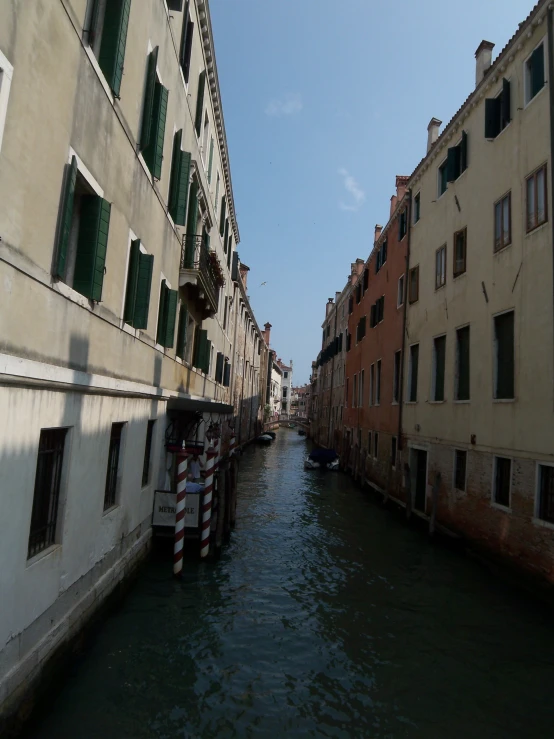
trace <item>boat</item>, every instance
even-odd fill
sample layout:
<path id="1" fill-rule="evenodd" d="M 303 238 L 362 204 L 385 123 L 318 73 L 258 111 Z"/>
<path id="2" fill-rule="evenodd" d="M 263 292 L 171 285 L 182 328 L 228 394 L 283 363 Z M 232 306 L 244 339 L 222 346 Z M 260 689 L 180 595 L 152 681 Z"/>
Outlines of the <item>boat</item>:
<path id="1" fill-rule="evenodd" d="M 263 434 L 270 436 L 274 441 L 276 437 L 276 432 L 272 431 L 267 431 Z"/>
<path id="2" fill-rule="evenodd" d="M 270 444 L 273 440 L 272 436 L 268 435 L 270 434 L 263 434 L 257 437 L 256 442 L 262 444 Z"/>
<path id="3" fill-rule="evenodd" d="M 306 434 L 306 433 L 304 429 L 299 429 L 298 431 L 298 435 L 303 436 L 307 435 Z"/>
<path id="4" fill-rule="evenodd" d="M 339 469 L 339 459 L 337 454 L 334 450 L 330 449 L 319 448 L 312 451 L 306 459 L 304 465 L 306 469 L 321 469 L 321 468 L 335 471 Z"/>

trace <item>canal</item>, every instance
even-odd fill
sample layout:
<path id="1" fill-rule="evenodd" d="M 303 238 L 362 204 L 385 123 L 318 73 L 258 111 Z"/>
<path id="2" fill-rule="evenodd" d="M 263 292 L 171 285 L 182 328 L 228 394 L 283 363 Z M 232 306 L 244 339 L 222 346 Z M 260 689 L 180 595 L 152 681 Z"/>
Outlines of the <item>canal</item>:
<path id="1" fill-rule="evenodd" d="M 294 432 L 283 428 L 270 448 L 249 447 L 241 461 L 237 529 L 218 563 L 187 564 L 182 582 L 172 580 L 170 562 L 153 557 L 121 607 L 110 616 L 28 735 L 40 739 L 106 739 L 246 737 L 327 737 L 505 739 L 509 737 L 552 737 L 554 733 L 554 647 L 552 615 L 506 585 L 477 563 L 429 542 L 426 536 L 379 507 L 342 474 L 303 470 L 306 441 Z"/>

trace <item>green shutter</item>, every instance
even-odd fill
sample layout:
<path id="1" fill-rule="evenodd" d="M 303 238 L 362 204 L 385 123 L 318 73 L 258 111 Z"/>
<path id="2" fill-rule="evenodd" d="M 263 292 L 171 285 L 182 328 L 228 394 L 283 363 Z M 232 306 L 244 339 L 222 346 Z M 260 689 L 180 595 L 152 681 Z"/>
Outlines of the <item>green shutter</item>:
<path id="1" fill-rule="evenodd" d="M 178 298 L 178 291 L 169 289 L 167 292 L 166 311 L 165 322 L 165 331 L 164 335 L 163 346 L 167 348 L 172 348 L 174 345 L 174 339 L 176 318 L 176 314 Z"/>
<path id="2" fill-rule="evenodd" d="M 209 374 L 210 366 L 210 361 L 212 346 L 212 342 L 208 339 L 205 344 L 204 362 L 203 369 L 204 373 L 207 375 Z"/>
<path id="3" fill-rule="evenodd" d="M 506 127 L 511 120 L 511 91 L 510 82 L 503 77 L 503 88 L 501 98 L 501 123 L 502 127 Z"/>
<path id="4" fill-rule="evenodd" d="M 184 268 L 192 268 L 194 264 L 195 240 L 197 226 L 198 210 L 198 185 L 195 180 L 191 185 L 190 192 L 186 231 L 186 242 Z"/>
<path id="5" fill-rule="evenodd" d="M 485 100 L 485 139 L 494 139 L 500 132 L 500 114 L 502 101 L 500 97 Z"/>
<path id="6" fill-rule="evenodd" d="M 180 168 L 180 176 L 177 200 L 177 209 L 174 221 L 179 225 L 185 225 L 189 181 L 191 158 L 191 153 L 180 151 L 180 157 L 181 161 Z"/>
<path id="7" fill-rule="evenodd" d="M 155 89 L 157 80 L 156 75 L 156 70 L 159 47 L 156 47 L 148 56 L 146 81 L 142 120 L 140 143 L 141 152 L 145 150 L 149 144 L 151 132 Z"/>
<path id="8" fill-rule="evenodd" d="M 215 379 L 217 383 L 222 383 L 223 379 L 223 370 L 224 356 L 221 352 L 217 352 L 216 364 Z"/>
<path id="9" fill-rule="evenodd" d="M 210 250 L 210 234 L 206 231 L 204 231 L 204 236 L 203 245 L 207 252 Z"/>
<path id="10" fill-rule="evenodd" d="M 460 173 L 460 147 L 456 146 L 447 149 L 447 164 L 446 168 L 447 172 L 447 182 L 451 182 L 455 181 L 458 177 Z"/>
<path id="11" fill-rule="evenodd" d="M 220 230 L 220 235 L 223 236 L 224 232 L 225 219 L 226 215 L 226 203 L 225 196 L 223 196 L 222 199 L 221 204 L 220 223 L 219 232 Z"/>
<path id="12" fill-rule="evenodd" d="M 140 253 L 138 261 L 138 270 L 136 288 L 136 294 L 134 310 L 133 325 L 135 329 L 147 329 L 148 319 L 150 298 L 154 256 Z"/>
<path id="13" fill-rule="evenodd" d="M 111 207 L 110 203 L 97 196 L 82 196 L 78 244 L 73 284 L 74 289 L 90 299 L 98 302 L 101 300 Z"/>
<path id="14" fill-rule="evenodd" d="M 206 72 L 202 71 L 199 76 L 196 111 L 195 124 L 195 128 L 198 136 L 200 136 L 202 124 L 202 120 L 205 84 Z"/>
<path id="15" fill-rule="evenodd" d="M 223 384 L 225 387 L 229 387 L 230 383 L 230 372 L 231 366 L 229 363 L 225 363 L 224 369 Z"/>
<path id="16" fill-rule="evenodd" d="M 228 219 L 226 219 L 223 239 L 224 245 L 224 252 L 227 253 L 228 245 L 229 247 L 228 241 L 229 223 Z"/>
<path id="17" fill-rule="evenodd" d="M 229 238 L 227 256 L 227 266 L 230 271 L 231 268 L 231 261 L 233 252 L 232 243 L 232 235 L 230 235 Z"/>
<path id="18" fill-rule="evenodd" d="M 460 173 L 464 172 L 468 166 L 468 135 L 466 131 L 462 131 L 461 142 L 459 146 L 460 150 Z"/>
<path id="19" fill-rule="evenodd" d="M 179 321 L 177 337 L 176 355 L 183 359 L 187 340 L 187 334 L 188 312 L 187 306 L 185 304 L 181 304 L 179 312 Z"/>
<path id="20" fill-rule="evenodd" d="M 56 275 L 63 279 L 65 278 L 66 261 L 72 222 L 74 198 L 75 189 L 77 174 L 77 160 L 75 156 L 72 156 L 71 163 L 66 166 L 65 179 L 63 190 L 57 245 Z"/>
<path id="21" fill-rule="evenodd" d="M 531 97 L 534 97 L 543 87 L 545 82 L 544 67 L 544 51 L 543 44 L 542 44 L 533 51 L 531 58 Z"/>
<path id="22" fill-rule="evenodd" d="M 207 343 L 207 330 L 201 329 L 197 329 L 197 333 L 195 350 L 193 364 L 197 369 L 203 369 L 204 363 L 205 347 Z"/>
<path id="23" fill-rule="evenodd" d="M 177 203 L 181 171 L 181 153 L 182 129 L 175 132 L 174 137 L 170 178 L 170 184 L 168 200 L 168 210 L 175 223 L 177 207 Z"/>
<path id="24" fill-rule="evenodd" d="M 130 11 L 131 0 L 111 0 L 106 5 L 98 63 L 104 74 L 115 96 L 119 96 L 122 78 L 125 54 L 126 41 Z"/>
<path id="25" fill-rule="evenodd" d="M 211 138 L 210 143 L 209 160 L 207 176 L 207 180 L 210 185 L 211 183 L 211 179 L 213 160 L 214 146 L 214 142 L 213 138 Z"/>
<path id="26" fill-rule="evenodd" d="M 144 150 L 143 155 L 153 177 L 159 180 L 161 176 L 166 119 L 167 115 L 168 95 L 168 90 L 156 80 L 155 86 L 153 107 L 149 141 L 147 146 Z"/>
<path id="27" fill-rule="evenodd" d="M 126 293 L 124 312 L 124 321 L 133 325 L 135 310 L 140 251 L 140 240 L 138 239 L 131 242 Z"/>
<path id="28" fill-rule="evenodd" d="M 168 291 L 165 280 L 162 280 L 160 287 L 158 318 L 156 336 L 156 343 L 163 346 L 163 340 L 166 316 L 167 293 Z"/>

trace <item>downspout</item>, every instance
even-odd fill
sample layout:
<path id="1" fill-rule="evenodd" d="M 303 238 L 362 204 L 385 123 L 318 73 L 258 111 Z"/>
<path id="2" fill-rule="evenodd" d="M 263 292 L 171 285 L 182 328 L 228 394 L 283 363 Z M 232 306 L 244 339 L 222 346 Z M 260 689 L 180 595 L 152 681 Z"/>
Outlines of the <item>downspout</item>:
<path id="1" fill-rule="evenodd" d="M 399 398 L 399 406 L 397 455 L 403 450 L 402 429 L 403 405 L 404 389 L 404 374 L 406 337 L 407 311 L 409 291 L 410 250 L 411 238 L 411 215 L 412 193 L 409 189 L 406 194 L 408 198 L 407 205 L 407 247 L 405 277 L 404 298 L 403 324 L 402 333 L 401 356 Z"/>
<path id="2" fill-rule="evenodd" d="M 553 24 L 554 12 L 550 4 L 547 11 L 548 55 L 548 79 L 550 112 L 550 155 L 551 188 L 552 208 L 551 212 L 554 213 L 554 111 L 554 49 Z M 553 270 L 552 276 L 553 278 L 553 322 L 554 320 L 554 227 L 551 226 L 552 236 Z"/>

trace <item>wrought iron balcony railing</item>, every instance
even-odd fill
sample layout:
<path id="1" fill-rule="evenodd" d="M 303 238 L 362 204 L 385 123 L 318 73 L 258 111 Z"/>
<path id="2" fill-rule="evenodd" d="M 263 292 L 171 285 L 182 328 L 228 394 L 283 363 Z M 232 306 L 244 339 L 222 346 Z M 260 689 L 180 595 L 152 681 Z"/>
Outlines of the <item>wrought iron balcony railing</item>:
<path id="1" fill-rule="evenodd" d="M 181 265 L 181 269 L 186 270 L 197 271 L 204 289 L 215 309 L 217 310 L 220 278 L 214 267 L 212 254 L 206 243 L 204 236 L 192 235 L 194 236 L 184 235 L 182 243 Z"/>

